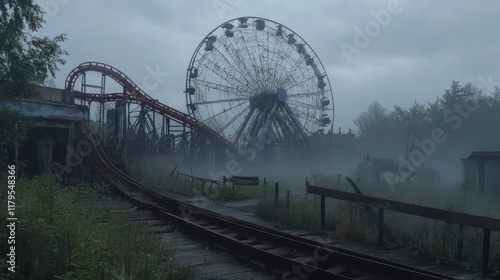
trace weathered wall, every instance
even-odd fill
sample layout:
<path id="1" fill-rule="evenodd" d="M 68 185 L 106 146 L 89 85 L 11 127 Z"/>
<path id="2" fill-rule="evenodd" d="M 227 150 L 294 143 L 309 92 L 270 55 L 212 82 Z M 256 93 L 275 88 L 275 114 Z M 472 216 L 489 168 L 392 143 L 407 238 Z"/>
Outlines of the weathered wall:
<path id="1" fill-rule="evenodd" d="M 13 111 L 16 111 L 22 114 L 32 117 L 43 118 L 55 120 L 84 121 L 87 121 L 89 117 L 89 111 L 87 107 L 81 106 L 49 103 L 45 103 L 34 101 L 13 101 L 11 102 L 4 102 L 0 103 L 0 108 Z"/>

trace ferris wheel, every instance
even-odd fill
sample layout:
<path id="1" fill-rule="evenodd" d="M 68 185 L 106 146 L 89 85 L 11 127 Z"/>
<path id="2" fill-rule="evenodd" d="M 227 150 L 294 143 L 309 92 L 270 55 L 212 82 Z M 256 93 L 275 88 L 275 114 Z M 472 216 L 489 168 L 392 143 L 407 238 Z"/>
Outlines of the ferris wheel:
<path id="1" fill-rule="evenodd" d="M 187 70 L 186 83 L 186 101 L 189 114 L 207 125 L 241 149 L 252 146 L 280 145 L 307 139 L 310 135 L 323 134 L 327 130 L 331 131 L 333 127 L 334 110 L 332 89 L 326 72 L 319 58 L 310 46 L 296 33 L 282 24 L 267 19 L 255 17 L 241 17 L 223 23 L 209 33 L 196 48 Z"/>

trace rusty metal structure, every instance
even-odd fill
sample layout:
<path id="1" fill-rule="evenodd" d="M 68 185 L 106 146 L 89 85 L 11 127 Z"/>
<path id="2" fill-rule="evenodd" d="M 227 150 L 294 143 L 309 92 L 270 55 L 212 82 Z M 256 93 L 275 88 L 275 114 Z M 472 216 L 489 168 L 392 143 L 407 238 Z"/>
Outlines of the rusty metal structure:
<path id="1" fill-rule="evenodd" d="M 73 111 L 60 113 L 70 119 L 71 134 L 65 144 L 60 144 L 60 149 L 75 149 L 74 128 L 79 122 L 89 122 L 90 126 L 102 136 L 104 148 L 111 159 L 117 166 L 124 166 L 130 159 L 147 154 L 173 155 L 186 165 L 200 171 L 225 170 L 228 160 L 237 160 L 244 165 L 250 161 L 256 165 L 277 162 L 301 166 L 316 159 L 315 153 L 310 144 L 310 137 L 325 134 L 325 130 L 332 132 L 334 115 L 332 90 L 325 70 L 317 55 L 304 39 L 284 25 L 267 19 L 254 17 L 241 17 L 221 24 L 204 37 L 196 49 L 188 66 L 185 89 L 187 114 L 164 104 L 150 96 L 121 71 L 109 65 L 98 62 L 86 62 L 79 65 L 67 74 L 64 89 L 45 89 L 55 91 L 62 96 L 58 102 L 68 104 Z M 46 122 L 52 122 L 58 108 L 55 104 L 46 105 L 50 112 L 40 115 Z M 41 152 L 47 150 L 42 146 L 52 142 L 47 137 L 37 136 Z M 50 163 L 41 162 L 40 172 L 50 170 Z M 58 157 L 61 164 L 65 161 L 66 151 L 62 150 Z M 50 99 L 58 94 L 48 94 Z"/>
<path id="2" fill-rule="evenodd" d="M 258 158 L 258 163 L 280 161 L 302 164 L 305 159 L 315 159 L 314 152 L 309 142 L 309 136 L 324 134 L 326 129 L 331 132 L 333 128 L 333 96 L 327 74 L 319 58 L 309 45 L 295 32 L 281 24 L 264 18 L 246 17 L 230 20 L 215 28 L 198 45 L 188 66 L 185 91 L 188 115 L 161 103 L 146 93 L 121 71 L 109 65 L 97 62 L 82 63 L 69 73 L 66 80 L 65 91 L 70 92 L 75 103 L 86 106 L 97 113 L 95 119 L 90 120 L 91 126 L 102 134 L 105 148 L 112 159 L 118 165 L 125 164 L 131 157 L 148 153 L 176 154 L 182 157 L 182 161 L 199 170 L 223 170 L 228 159 L 245 159 L 244 155 Z"/>
<path id="3" fill-rule="evenodd" d="M 202 169 L 213 168 L 217 163 L 222 164 L 225 160 L 226 154 L 236 158 L 241 158 L 239 151 L 228 141 L 211 129 L 191 116 L 159 102 L 147 94 L 122 72 L 112 66 L 97 62 L 87 62 L 79 65 L 68 74 L 66 81 L 65 89 L 71 92 L 75 102 L 92 108 L 93 102 L 97 112 L 95 121 L 90 121 L 92 127 L 101 133 L 105 143 L 105 147 L 113 161 L 118 164 L 124 164 L 129 156 L 139 155 L 146 153 L 164 153 L 181 154 L 185 162 L 189 162 L 193 165 L 206 165 L 197 167 Z M 109 79 L 117 83 L 121 88 L 120 90 L 106 88 Z M 99 83 L 95 84 L 89 82 L 88 77 L 96 74 L 101 77 Z"/>

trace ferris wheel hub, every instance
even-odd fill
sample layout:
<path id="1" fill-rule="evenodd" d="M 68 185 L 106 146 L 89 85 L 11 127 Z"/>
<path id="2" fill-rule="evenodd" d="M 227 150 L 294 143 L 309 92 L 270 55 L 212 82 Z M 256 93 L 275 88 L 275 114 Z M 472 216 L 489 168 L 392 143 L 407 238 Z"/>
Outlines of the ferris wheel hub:
<path id="1" fill-rule="evenodd" d="M 286 102 L 287 98 L 287 92 L 286 90 L 282 88 L 278 88 L 276 92 L 276 95 L 279 101 L 284 102 L 282 103 Z"/>

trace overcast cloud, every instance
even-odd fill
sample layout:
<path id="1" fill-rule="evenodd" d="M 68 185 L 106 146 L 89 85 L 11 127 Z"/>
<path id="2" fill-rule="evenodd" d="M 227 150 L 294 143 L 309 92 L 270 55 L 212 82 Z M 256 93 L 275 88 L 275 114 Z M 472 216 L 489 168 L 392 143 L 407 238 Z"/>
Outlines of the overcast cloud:
<path id="1" fill-rule="evenodd" d="M 158 0 L 141 1 L 95 0 L 78 1 L 74 0 L 37 0 L 39 4 L 48 11 L 46 27 L 38 34 L 51 36 L 66 32 L 68 39 L 62 47 L 70 53 L 65 66 L 57 73 L 56 86 L 62 88 L 67 74 L 80 63 L 88 61 L 97 61 L 109 64 L 121 70 L 141 87 L 148 70 L 157 68 L 170 74 L 163 78 L 156 89 L 146 92 L 164 103 L 182 111 L 186 111 L 184 92 L 186 69 L 197 46 L 209 32 L 224 22 L 242 16 L 255 16 L 277 21 L 299 34 L 317 53 L 325 68 L 330 79 L 335 101 L 335 129 L 341 126 L 344 131 L 349 128 L 356 129 L 352 122 L 372 101 L 378 101 L 389 110 L 396 104 L 406 108 L 414 102 L 425 103 L 433 101 L 455 80 L 480 86 L 479 77 L 492 75 L 493 81 L 500 82 L 500 37 L 498 29 L 500 25 L 500 2 L 495 0 L 473 1 L 458 0 L 436 1 L 427 0 L 373 1 L 318 1 L 210 0 L 187 1 L 177 0 L 162 1 Z M 386 26 L 379 25 L 379 32 L 372 26 L 373 37 L 369 37 L 369 44 L 360 45 L 355 42 L 356 28 L 363 30 L 374 23 L 374 14 L 392 7 L 391 17 Z M 356 47 L 350 56 L 342 49 L 347 44 Z"/>

